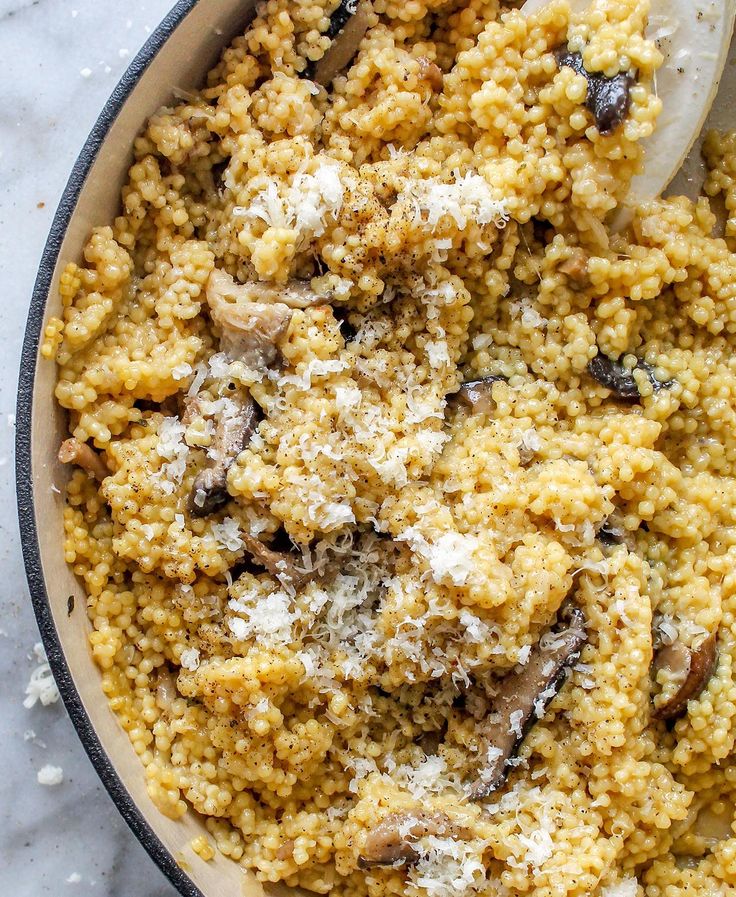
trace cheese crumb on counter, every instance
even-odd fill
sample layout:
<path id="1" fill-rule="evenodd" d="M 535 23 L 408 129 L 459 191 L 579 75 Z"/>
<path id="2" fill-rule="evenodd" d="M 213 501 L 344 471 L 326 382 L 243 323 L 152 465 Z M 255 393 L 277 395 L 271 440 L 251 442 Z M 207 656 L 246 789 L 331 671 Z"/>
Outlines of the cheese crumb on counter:
<path id="1" fill-rule="evenodd" d="M 63 770 L 61 767 L 45 764 L 37 773 L 37 780 L 39 784 L 46 786 L 56 786 L 61 784 L 64 779 Z"/>
<path id="2" fill-rule="evenodd" d="M 23 702 L 23 706 L 27 709 L 31 709 L 39 700 L 43 707 L 58 702 L 60 695 L 44 650 L 42 643 L 37 643 L 34 647 L 34 653 L 38 662 L 36 669 L 32 672 L 25 690 L 26 697 Z"/>

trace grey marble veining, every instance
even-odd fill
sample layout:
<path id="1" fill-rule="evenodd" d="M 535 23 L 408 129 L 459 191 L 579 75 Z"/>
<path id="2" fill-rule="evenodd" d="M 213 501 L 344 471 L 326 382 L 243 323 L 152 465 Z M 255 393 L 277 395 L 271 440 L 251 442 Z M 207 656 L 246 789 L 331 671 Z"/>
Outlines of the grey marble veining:
<path id="1" fill-rule="evenodd" d="M 5 64 L 0 90 L 0 353 L 3 376 L 0 382 L 0 743 L 3 761 L 0 783 L 0 896 L 5 897 L 39 897 L 44 894 L 107 897 L 174 897 L 175 892 L 133 837 L 99 782 L 61 704 L 23 708 L 24 687 L 36 663 L 31 650 L 39 638 L 30 606 L 21 560 L 15 512 L 12 447 L 17 367 L 24 325 L 37 265 L 55 208 L 74 161 L 101 108 L 127 64 L 174 0 L 0 0 L 0 56 Z M 38 785 L 35 774 L 45 763 L 64 768 L 64 782 L 55 788 Z M 35 738 L 23 739 L 28 730 L 35 732 Z"/>

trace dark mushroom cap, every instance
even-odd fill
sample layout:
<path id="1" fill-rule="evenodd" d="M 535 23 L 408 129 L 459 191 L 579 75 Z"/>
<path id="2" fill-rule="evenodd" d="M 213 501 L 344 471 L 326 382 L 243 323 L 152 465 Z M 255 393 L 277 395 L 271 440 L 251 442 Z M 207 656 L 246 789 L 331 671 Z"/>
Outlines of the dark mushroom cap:
<path id="1" fill-rule="evenodd" d="M 585 77 L 588 85 L 587 95 L 585 105 L 593 115 L 596 126 L 601 134 L 610 135 L 622 124 L 628 112 L 630 104 L 630 90 L 636 80 L 624 72 L 609 78 L 600 72 L 588 72 L 583 65 L 582 53 L 572 52 L 565 46 L 556 52 L 558 65 L 572 68 L 576 73 Z"/>
<path id="2" fill-rule="evenodd" d="M 287 552 L 273 550 L 258 539 L 248 533 L 244 532 L 240 534 L 245 548 L 255 563 L 264 568 L 287 588 L 297 589 L 316 575 L 314 572 L 301 569 L 297 566 L 295 554 Z"/>
<path id="3" fill-rule="evenodd" d="M 58 460 L 64 464 L 71 463 L 79 466 L 100 483 L 111 473 L 102 456 L 95 451 L 88 443 L 80 441 L 72 437 L 62 441 L 58 451 Z"/>
<path id="4" fill-rule="evenodd" d="M 596 537 L 603 545 L 610 546 L 616 546 L 624 543 L 626 536 L 626 532 L 611 516 L 602 522 L 596 533 Z"/>
<path id="5" fill-rule="evenodd" d="M 638 401 L 641 397 L 638 385 L 632 371 L 628 370 L 620 363 L 599 352 L 588 364 L 588 371 L 591 376 L 614 394 L 615 398 L 626 401 Z M 646 361 L 638 360 L 634 369 L 643 370 L 652 385 L 654 391 L 670 387 L 674 381 L 660 381 L 654 375 L 654 369 Z"/>
<path id="6" fill-rule="evenodd" d="M 686 712 L 689 701 L 699 696 L 706 687 L 716 668 L 717 662 L 717 633 L 712 633 L 695 649 L 688 648 L 678 639 L 670 645 L 664 646 L 657 651 L 652 666 L 653 677 L 655 681 L 660 670 L 666 669 L 680 684 L 676 691 L 664 701 L 655 704 L 653 714 L 655 718 L 670 720 L 678 718 Z"/>
<path id="7" fill-rule="evenodd" d="M 330 26 L 327 33 L 332 39 L 332 43 L 322 58 L 314 66 L 310 74 L 314 82 L 328 87 L 337 75 L 351 63 L 357 52 L 360 44 L 368 29 L 371 10 L 370 0 L 343 0 L 331 18 Z"/>
<path id="8" fill-rule="evenodd" d="M 508 774 L 509 762 L 516 754 L 525 736 L 534 723 L 544 715 L 545 710 L 562 686 L 567 671 L 578 659 L 587 638 L 585 631 L 585 618 L 581 610 L 570 607 L 561 614 L 562 627 L 552 628 L 545 633 L 530 654 L 527 663 L 505 677 L 500 684 L 492 705 L 492 711 L 481 727 L 481 755 L 483 759 L 478 772 L 478 778 L 470 790 L 470 799 L 477 800 L 485 798 L 503 784 Z"/>
<path id="9" fill-rule="evenodd" d="M 421 854 L 413 845 L 423 837 L 431 835 L 443 837 L 449 835 L 455 830 L 452 822 L 444 813 L 419 811 L 415 813 L 393 813 L 386 816 L 369 832 L 362 852 L 358 858 L 358 867 L 364 870 L 379 866 L 396 866 L 416 864 Z"/>
<path id="10" fill-rule="evenodd" d="M 451 395 L 447 399 L 456 405 L 462 405 L 470 409 L 473 414 L 483 413 L 487 414 L 491 413 L 494 407 L 492 395 L 493 384 L 500 381 L 507 382 L 507 378 L 501 375 L 492 375 L 463 383 L 457 393 Z"/>
<path id="11" fill-rule="evenodd" d="M 208 466 L 196 476 L 189 497 L 188 508 L 191 514 L 200 517 L 208 515 L 227 502 L 229 498 L 227 487 L 227 473 L 238 455 L 248 443 L 258 424 L 259 418 L 258 407 L 249 395 L 241 392 L 228 396 L 229 413 L 221 410 L 216 420 L 212 446 L 214 458 L 208 459 Z"/>

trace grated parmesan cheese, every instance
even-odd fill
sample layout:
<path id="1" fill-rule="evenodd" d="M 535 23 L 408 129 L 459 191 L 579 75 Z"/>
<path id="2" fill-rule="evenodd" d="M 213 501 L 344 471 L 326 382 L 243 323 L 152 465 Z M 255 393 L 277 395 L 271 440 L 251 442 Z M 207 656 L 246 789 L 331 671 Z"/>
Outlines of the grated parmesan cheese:
<path id="1" fill-rule="evenodd" d="M 379 459 L 371 455 L 367 460 L 385 483 L 400 488 L 408 484 L 409 480 L 406 464 L 410 449 L 406 446 L 393 446 Z"/>
<path id="2" fill-rule="evenodd" d="M 189 648 L 182 651 L 180 659 L 182 668 L 191 671 L 198 669 L 200 662 L 200 651 L 195 648 Z"/>
<path id="3" fill-rule="evenodd" d="M 534 307 L 530 297 L 526 296 L 516 302 L 510 303 L 509 308 L 512 318 L 516 319 L 520 319 L 523 326 L 528 329 L 543 329 L 548 323 L 548 319 L 543 317 Z"/>
<path id="4" fill-rule="evenodd" d="M 472 338 L 472 348 L 477 351 L 486 348 L 488 348 L 493 345 L 493 338 L 491 334 L 478 334 Z"/>
<path id="5" fill-rule="evenodd" d="M 521 435 L 521 443 L 524 448 L 531 452 L 537 452 L 541 450 L 542 446 L 542 442 L 535 428 L 531 427 L 523 431 Z"/>
<path id="6" fill-rule="evenodd" d="M 415 768 L 407 764 L 387 770 L 391 773 L 392 779 L 407 789 L 415 800 L 420 801 L 428 794 L 438 794 L 449 791 L 453 791 L 459 794 L 463 792 L 459 776 L 454 773 L 448 772 L 444 758 L 438 755 L 426 756 Z"/>
<path id="7" fill-rule="evenodd" d="M 312 378 L 327 376 L 333 373 L 338 373 L 346 369 L 348 366 L 347 362 L 339 359 L 325 360 L 316 358 L 309 361 L 300 375 L 284 375 L 277 380 L 277 384 L 280 389 L 291 384 L 301 390 L 309 390 L 312 385 Z"/>
<path id="8" fill-rule="evenodd" d="M 356 522 L 354 514 L 350 505 L 337 502 L 326 502 L 322 501 L 309 505 L 308 512 L 309 519 L 317 524 L 323 532 L 329 532 L 344 525 Z"/>
<path id="9" fill-rule="evenodd" d="M 606 577 L 610 573 L 608 558 L 604 558 L 599 561 L 595 562 L 587 560 L 582 560 L 572 575 L 583 571 L 596 572 Z"/>
<path id="10" fill-rule="evenodd" d="M 408 424 L 420 423 L 432 417 L 443 419 L 446 403 L 445 396 L 438 395 L 430 389 L 424 389 L 418 384 L 409 384 L 406 393 L 406 403 L 407 409 L 406 420 Z"/>
<path id="11" fill-rule="evenodd" d="M 375 761 L 371 758 L 352 757 L 346 761 L 346 765 L 354 771 L 354 776 L 348 786 L 349 790 L 353 793 L 357 793 L 361 781 L 367 778 L 370 774 L 378 771 Z"/>
<path id="12" fill-rule="evenodd" d="M 317 665 L 311 654 L 307 650 L 298 652 L 295 656 L 301 662 L 304 667 L 304 675 L 305 679 L 311 678 L 315 673 L 317 669 Z"/>
<path id="13" fill-rule="evenodd" d="M 529 835 L 520 834 L 517 839 L 525 849 L 524 863 L 535 871 L 539 871 L 541 866 L 553 856 L 554 848 L 548 821 L 543 818 L 543 825 Z"/>
<path id="14" fill-rule="evenodd" d="M 375 607 L 389 575 L 390 557 L 377 550 L 378 538 L 372 534 L 364 534 L 355 545 L 350 541 L 341 558 L 340 572 L 323 588 L 312 588 L 309 612 L 315 616 L 310 628 L 310 635 L 320 644 L 321 654 L 315 654 L 316 647 L 310 644 L 309 651 L 317 669 L 312 673 L 313 680 L 320 682 L 320 690 L 330 693 L 335 690 L 334 673 L 346 679 L 356 679 L 362 676 L 365 663 L 374 655 L 381 643 L 380 629 L 376 626 Z M 334 658 L 334 668 L 329 663 L 329 658 Z M 319 553 L 319 542 L 314 552 Z"/>
<path id="15" fill-rule="evenodd" d="M 427 342 L 426 345 L 427 356 L 431 367 L 436 369 L 441 367 L 450 363 L 450 359 L 448 347 L 446 341 L 437 341 L 435 342 Z"/>
<path id="16" fill-rule="evenodd" d="M 320 453 L 333 460 L 342 460 L 344 454 L 340 449 L 336 448 L 328 442 L 317 442 L 310 433 L 303 433 L 299 439 L 299 445 L 301 452 L 301 457 L 307 461 L 313 461 Z"/>
<path id="17" fill-rule="evenodd" d="M 177 417 L 165 417 L 162 421 L 159 430 L 159 442 L 157 446 L 157 452 L 159 456 L 170 461 L 176 458 L 182 444 L 185 432 L 185 427 Z"/>
<path id="18" fill-rule="evenodd" d="M 477 840 L 463 841 L 448 837 L 426 836 L 416 845 L 421 852 L 418 862 L 409 870 L 408 878 L 416 886 L 425 890 L 430 897 L 457 897 L 479 891 L 489 894 L 485 866 L 482 860 L 482 853 L 486 843 Z"/>
<path id="19" fill-rule="evenodd" d="M 193 370 L 190 364 L 186 363 L 181 363 L 172 368 L 172 378 L 177 381 L 184 379 L 192 374 Z"/>
<path id="20" fill-rule="evenodd" d="M 289 642 L 292 638 L 291 627 L 297 615 L 290 611 L 291 597 L 284 591 L 278 589 L 265 598 L 255 595 L 250 595 L 228 601 L 228 608 L 240 615 L 227 620 L 230 630 L 237 639 L 242 640 L 258 638 L 272 644 Z"/>
<path id="21" fill-rule="evenodd" d="M 491 634 L 490 627 L 476 615 L 464 607 L 460 612 L 459 617 L 459 622 L 465 629 L 464 638 L 471 643 L 484 644 L 488 643 Z"/>
<path id="22" fill-rule="evenodd" d="M 339 386 L 335 388 L 335 401 L 338 412 L 342 415 L 350 414 L 354 410 L 361 404 L 362 398 L 361 390 L 357 387 L 353 386 Z"/>
<path id="23" fill-rule="evenodd" d="M 63 782 L 63 768 L 47 764 L 45 764 L 37 773 L 37 780 L 39 784 L 46 786 L 57 786 Z"/>
<path id="24" fill-rule="evenodd" d="M 662 615 L 656 626 L 656 632 L 663 645 L 671 645 L 677 640 L 679 633 L 678 629 L 674 622 L 673 618 L 667 615 Z"/>
<path id="25" fill-rule="evenodd" d="M 221 523 L 212 522 L 211 527 L 212 533 L 219 546 L 226 550 L 233 551 L 239 550 L 243 545 L 238 522 L 234 518 L 228 517 L 224 517 Z"/>
<path id="26" fill-rule="evenodd" d="M 189 448 L 184 440 L 185 427 L 177 417 L 165 417 L 161 423 L 158 434 L 159 440 L 156 451 L 167 463 L 163 464 L 160 470 L 154 477 L 163 487 L 166 480 L 171 488 L 163 490 L 170 494 L 173 490 L 172 482 L 181 482 L 186 470 L 186 464 Z"/>
<path id="27" fill-rule="evenodd" d="M 438 454 L 450 439 L 450 435 L 440 430 L 436 431 L 425 429 L 415 433 L 415 438 L 422 449 L 430 455 Z"/>
<path id="28" fill-rule="evenodd" d="M 155 530 L 152 524 L 141 524 L 139 528 L 142 533 L 144 537 L 147 541 L 152 541 L 155 537 Z"/>
<path id="29" fill-rule="evenodd" d="M 615 608 L 622 622 L 628 627 L 633 627 L 636 625 L 627 614 L 625 602 L 623 599 L 616 599 L 615 604 Z"/>
<path id="30" fill-rule="evenodd" d="M 223 379 L 229 377 L 232 362 L 224 352 L 220 352 L 212 355 L 208 361 L 208 365 L 211 376 L 216 379 Z"/>
<path id="31" fill-rule="evenodd" d="M 495 199 L 491 187 L 483 177 L 475 172 L 461 176 L 455 170 L 452 183 L 444 183 L 435 178 L 410 181 L 398 197 L 397 202 L 404 202 L 414 206 L 415 212 L 414 224 L 423 225 L 435 230 L 443 218 L 450 217 L 459 229 L 464 229 L 470 220 L 482 225 L 493 223 L 500 227 L 509 219 L 504 203 Z"/>
<path id="32" fill-rule="evenodd" d="M 399 541 L 406 541 L 414 553 L 418 554 L 428 561 L 434 581 L 438 584 L 464 585 L 474 570 L 473 554 L 477 546 L 477 538 L 453 532 L 442 533 L 431 545 L 417 527 L 409 527 L 395 538 Z"/>
<path id="33" fill-rule="evenodd" d="M 206 364 L 202 362 L 199 362 L 194 369 L 194 377 L 187 391 L 187 396 L 192 397 L 198 393 L 207 378 L 208 369 Z"/>
<path id="34" fill-rule="evenodd" d="M 43 707 L 58 702 L 60 696 L 43 645 L 39 642 L 34 645 L 34 653 L 38 662 L 36 669 L 32 672 L 25 690 L 26 697 L 23 702 L 23 706 L 27 709 L 31 709 L 39 700 Z"/>
<path id="35" fill-rule="evenodd" d="M 327 217 L 337 215 L 342 206 L 344 190 L 340 177 L 340 165 L 333 160 L 322 158 L 318 167 L 313 174 L 298 172 L 282 197 L 275 181 L 271 181 L 255 198 L 249 207 L 235 206 L 232 213 L 237 217 L 254 218 L 264 221 L 269 227 L 286 228 L 296 228 L 302 236 L 319 236 L 324 233 Z"/>
<path id="36" fill-rule="evenodd" d="M 523 735 L 521 724 L 524 714 L 524 710 L 518 710 L 511 713 L 509 719 L 509 731 L 515 735 L 519 739 L 521 739 Z"/>
<path id="37" fill-rule="evenodd" d="M 609 885 L 603 888 L 601 892 L 601 897 L 637 897 L 638 891 L 638 883 L 636 879 L 632 877 L 628 877 L 617 883 Z"/>

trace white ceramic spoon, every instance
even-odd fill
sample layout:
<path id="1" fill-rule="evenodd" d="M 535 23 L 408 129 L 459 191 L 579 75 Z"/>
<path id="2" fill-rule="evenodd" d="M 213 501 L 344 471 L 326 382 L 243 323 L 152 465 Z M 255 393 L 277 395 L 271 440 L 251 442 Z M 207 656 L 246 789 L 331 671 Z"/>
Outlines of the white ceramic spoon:
<path id="1" fill-rule="evenodd" d="M 658 197 L 676 174 L 699 134 L 715 97 L 727 58 L 736 14 L 736 0 L 653 0 L 646 35 L 656 42 L 665 59 L 656 76 L 655 89 L 664 104 L 653 135 L 642 142 L 645 151 L 644 170 L 632 180 L 625 204 L 631 206 Z M 542 8 L 549 0 L 526 0 L 520 10 L 525 14 L 532 14 Z M 573 12 L 582 12 L 589 4 L 589 0 L 570 0 Z"/>

